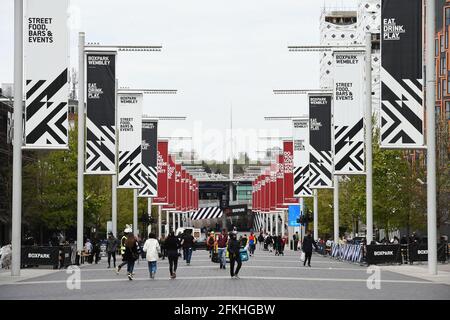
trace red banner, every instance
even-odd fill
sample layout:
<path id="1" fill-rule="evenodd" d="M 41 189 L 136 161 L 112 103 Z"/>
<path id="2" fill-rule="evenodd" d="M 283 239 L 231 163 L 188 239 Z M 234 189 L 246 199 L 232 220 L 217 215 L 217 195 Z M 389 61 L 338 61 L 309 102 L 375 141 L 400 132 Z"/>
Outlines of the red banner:
<path id="1" fill-rule="evenodd" d="M 181 211 L 182 201 L 182 185 L 181 181 L 182 171 L 181 166 L 180 164 L 176 164 L 175 176 L 176 182 L 176 184 L 175 191 L 176 189 L 175 196 L 176 211 Z"/>
<path id="2" fill-rule="evenodd" d="M 265 180 L 265 210 L 266 212 L 270 212 L 270 199 L 271 201 L 270 194 L 270 186 L 271 182 L 270 173 L 270 169 L 267 173 L 266 171 Z"/>
<path id="3" fill-rule="evenodd" d="M 276 163 L 272 163 L 271 165 L 270 176 L 270 211 L 275 211 L 276 209 L 276 199 L 277 195 L 276 192 L 276 178 L 277 170 L 276 172 L 277 167 Z"/>
<path id="4" fill-rule="evenodd" d="M 278 155 L 277 157 L 276 178 L 276 208 L 279 209 L 283 209 L 287 208 L 284 204 L 284 155 Z"/>
<path id="5" fill-rule="evenodd" d="M 158 184 L 157 193 L 157 197 L 153 198 L 153 204 L 168 204 L 168 174 L 167 170 L 168 164 L 168 141 L 158 141 L 157 148 L 157 186 Z"/>
<path id="6" fill-rule="evenodd" d="M 283 141 L 283 154 L 284 160 L 283 158 L 284 170 L 284 204 L 298 204 L 298 198 L 294 198 L 294 187 L 293 164 L 293 141 Z"/>
<path id="7" fill-rule="evenodd" d="M 169 158 L 167 170 L 168 176 L 168 205 L 164 205 L 162 209 L 175 209 L 175 191 L 176 186 L 175 177 L 175 162 L 173 158 L 169 155 L 168 160 Z"/>
<path id="8" fill-rule="evenodd" d="M 186 212 L 187 202 L 187 186 L 186 188 L 187 182 L 187 174 L 184 168 L 181 171 L 181 210 L 182 212 Z"/>

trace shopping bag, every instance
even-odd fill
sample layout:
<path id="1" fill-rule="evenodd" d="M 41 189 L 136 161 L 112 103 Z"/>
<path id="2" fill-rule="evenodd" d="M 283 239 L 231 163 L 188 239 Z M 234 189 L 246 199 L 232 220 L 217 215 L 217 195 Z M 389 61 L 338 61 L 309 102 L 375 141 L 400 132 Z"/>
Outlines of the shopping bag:
<path id="1" fill-rule="evenodd" d="M 244 262 L 249 260 L 249 258 L 248 251 L 245 249 L 240 249 L 240 253 L 239 251 L 241 261 Z"/>
<path id="2" fill-rule="evenodd" d="M 304 262 L 305 260 L 305 253 L 302 251 L 301 250 L 300 257 L 300 261 Z"/>
<path id="3" fill-rule="evenodd" d="M 220 262 L 220 258 L 219 257 L 218 252 L 213 252 L 212 254 L 211 261 L 214 263 L 218 263 Z"/>

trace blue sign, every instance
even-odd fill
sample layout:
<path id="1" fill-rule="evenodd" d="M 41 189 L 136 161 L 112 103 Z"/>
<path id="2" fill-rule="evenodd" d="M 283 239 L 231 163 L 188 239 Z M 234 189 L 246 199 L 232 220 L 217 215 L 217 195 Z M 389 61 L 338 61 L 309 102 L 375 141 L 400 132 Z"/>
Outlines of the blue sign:
<path id="1" fill-rule="evenodd" d="M 300 223 L 297 222 L 297 219 L 299 219 L 301 214 L 301 206 L 299 205 L 289 205 L 288 214 L 288 226 L 296 227 L 300 226 Z"/>

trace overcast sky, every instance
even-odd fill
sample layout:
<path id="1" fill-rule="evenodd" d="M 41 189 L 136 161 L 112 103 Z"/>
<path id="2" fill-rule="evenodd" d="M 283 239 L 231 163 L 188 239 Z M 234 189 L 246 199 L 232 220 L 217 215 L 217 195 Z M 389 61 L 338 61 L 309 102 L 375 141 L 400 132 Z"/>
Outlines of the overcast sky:
<path id="1" fill-rule="evenodd" d="M 77 44 L 79 31 L 86 32 L 86 41 L 104 44 L 163 45 L 162 52 L 140 53 L 119 53 L 117 71 L 119 85 L 133 88 L 178 89 L 178 95 L 145 95 L 144 113 L 152 115 L 179 115 L 188 117 L 186 121 L 165 121 L 160 123 L 160 136 L 192 136 L 193 141 L 180 141 L 171 143 L 171 151 L 194 148 L 202 159 L 224 160 L 229 149 L 230 106 L 233 108 L 234 154 L 247 151 L 253 159 L 269 145 L 282 145 L 277 141 L 268 142 L 258 137 L 291 136 L 291 123 L 284 121 L 264 121 L 264 116 L 300 115 L 306 113 L 306 96 L 273 95 L 272 89 L 318 88 L 319 84 L 319 53 L 292 53 L 287 50 L 288 45 L 319 43 L 319 22 L 324 0 L 124 0 L 71 0 L 71 66 L 77 66 Z M 3 0 L 0 15 L 0 83 L 13 82 L 13 0 Z M 357 0 L 326 0 L 326 6 L 356 7 Z"/>

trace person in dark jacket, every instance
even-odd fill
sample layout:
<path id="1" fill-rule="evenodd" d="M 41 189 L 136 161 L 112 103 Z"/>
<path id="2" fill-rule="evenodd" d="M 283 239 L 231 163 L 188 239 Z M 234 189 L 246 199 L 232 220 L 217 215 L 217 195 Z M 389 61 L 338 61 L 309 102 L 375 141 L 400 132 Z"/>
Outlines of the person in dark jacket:
<path id="1" fill-rule="evenodd" d="M 189 266 L 191 261 L 192 253 L 195 241 L 195 239 L 192 235 L 190 231 L 191 230 L 186 230 L 186 232 L 183 237 L 182 242 L 183 251 L 187 266 Z"/>
<path id="2" fill-rule="evenodd" d="M 108 268 L 112 267 L 111 266 L 111 256 L 113 259 L 113 263 L 115 269 L 116 267 L 116 252 L 118 248 L 119 244 L 119 242 L 117 238 L 116 239 L 111 231 L 108 236 L 106 249 L 108 257 Z"/>
<path id="3" fill-rule="evenodd" d="M 310 262 L 311 264 L 311 258 L 313 249 L 313 245 L 317 250 L 317 245 L 313 238 L 312 239 L 311 233 L 309 230 L 303 240 L 302 245 L 302 250 L 303 250 L 305 254 L 304 267 L 308 261 L 308 266 L 311 267 Z"/>
<path id="4" fill-rule="evenodd" d="M 169 235 L 165 240 L 165 247 L 166 249 L 169 262 L 169 268 L 171 280 L 176 278 L 176 273 L 179 255 L 178 254 L 178 250 L 181 246 L 181 244 L 179 238 L 175 236 L 174 232 L 170 231 Z"/>
<path id="5" fill-rule="evenodd" d="M 127 273 L 129 280 L 133 280 L 133 273 L 135 262 L 139 257 L 139 253 L 137 240 L 132 233 L 129 233 L 127 239 L 125 243 L 125 252 L 123 256 L 123 260 L 127 262 Z"/>
<path id="6" fill-rule="evenodd" d="M 228 248 L 230 263 L 230 274 L 232 279 L 234 278 L 239 279 L 238 273 L 242 265 L 242 262 L 240 256 L 240 243 L 236 236 L 236 232 L 232 232 L 231 234 L 230 232 L 230 238 L 228 242 Z M 236 271 L 234 268 L 236 262 L 237 262 L 237 266 Z"/>

